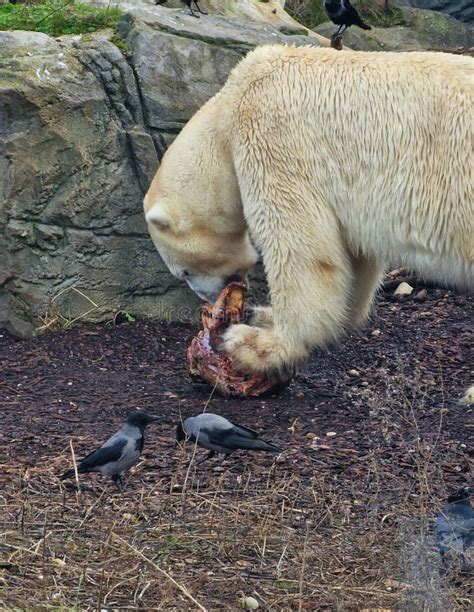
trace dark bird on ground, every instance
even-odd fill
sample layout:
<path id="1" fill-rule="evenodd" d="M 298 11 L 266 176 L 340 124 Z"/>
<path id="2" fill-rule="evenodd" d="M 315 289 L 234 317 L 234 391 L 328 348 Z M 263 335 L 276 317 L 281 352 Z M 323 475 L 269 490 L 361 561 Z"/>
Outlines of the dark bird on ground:
<path id="1" fill-rule="evenodd" d="M 204 413 L 194 417 L 189 417 L 179 422 L 177 426 L 176 437 L 178 442 L 185 441 L 193 442 L 210 451 L 206 457 L 200 463 L 211 458 L 217 453 L 223 453 L 227 455 L 237 450 L 260 450 L 278 454 L 282 452 L 278 447 L 260 439 L 258 433 L 246 427 L 234 424 L 223 417 L 212 413 Z"/>
<path id="2" fill-rule="evenodd" d="M 86 456 L 77 467 L 78 473 L 98 472 L 103 475 L 111 478 L 121 492 L 123 489 L 123 483 L 122 474 L 138 462 L 144 446 L 144 432 L 147 425 L 159 419 L 161 417 L 150 415 L 142 411 L 134 411 L 128 415 L 126 423 L 100 447 Z M 70 469 L 59 478 L 63 480 L 69 478 L 75 474 L 74 469 Z"/>
<path id="3" fill-rule="evenodd" d="M 444 564 L 446 564 L 446 557 L 447 553 L 453 553 L 465 562 L 465 551 L 474 544 L 474 510 L 471 505 L 469 497 L 472 491 L 469 487 L 465 487 L 448 497 L 448 505 L 443 508 L 438 515 L 435 522 L 435 531 L 441 556 Z"/>
<path id="4" fill-rule="evenodd" d="M 335 34 L 343 34 L 350 26 L 355 25 L 365 30 L 369 30 L 372 28 L 362 20 L 357 11 L 351 4 L 349 0 L 324 0 L 324 7 L 329 17 L 334 24 L 339 25 L 339 28 Z"/>

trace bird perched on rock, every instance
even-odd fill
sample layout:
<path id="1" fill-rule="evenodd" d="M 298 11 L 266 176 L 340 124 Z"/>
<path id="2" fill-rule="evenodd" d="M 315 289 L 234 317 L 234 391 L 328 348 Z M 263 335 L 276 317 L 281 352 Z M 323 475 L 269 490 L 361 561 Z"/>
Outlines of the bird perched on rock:
<path id="1" fill-rule="evenodd" d="M 448 497 L 448 505 L 443 508 L 438 515 L 435 522 L 435 530 L 441 556 L 444 564 L 446 564 L 446 554 L 452 552 L 456 557 L 461 558 L 464 566 L 467 559 L 466 560 L 465 551 L 474 544 L 474 510 L 471 505 L 469 497 L 472 491 L 469 487 L 465 487 Z"/>
<path id="2" fill-rule="evenodd" d="M 200 13 L 206 15 L 207 13 L 203 11 L 202 10 L 199 6 L 197 0 L 181 0 L 189 9 L 190 15 L 195 16 L 193 17 L 199 18 L 199 14 L 198 16 L 192 9 L 192 3 L 194 2 L 195 5 Z M 164 4 L 167 0 L 155 0 L 155 4 L 158 5 Z"/>
<path id="3" fill-rule="evenodd" d="M 111 478 L 121 492 L 123 489 L 123 483 L 122 474 L 138 462 L 144 446 L 144 431 L 147 425 L 159 419 L 159 417 L 148 414 L 142 411 L 134 411 L 128 415 L 126 423 L 100 447 L 86 456 L 77 467 L 78 473 L 98 472 L 103 475 Z M 74 469 L 70 469 L 59 478 L 63 480 L 69 478 L 75 474 Z"/>
<path id="4" fill-rule="evenodd" d="M 355 25 L 365 30 L 369 30 L 372 28 L 362 20 L 357 11 L 351 4 L 349 0 L 324 0 L 324 7 L 329 17 L 334 24 L 339 25 L 339 28 L 336 33 L 338 35 L 343 34 L 350 26 Z"/>
<path id="5" fill-rule="evenodd" d="M 182 2 L 188 6 L 191 15 L 195 17 L 199 18 L 199 14 L 198 16 L 192 9 L 192 3 L 194 2 L 195 5 L 199 12 L 200 13 L 206 15 L 207 13 L 203 11 L 202 10 L 199 6 L 197 0 L 182 0 Z"/>
<path id="6" fill-rule="evenodd" d="M 217 453 L 229 454 L 236 450 L 260 450 L 278 454 L 282 452 L 279 448 L 260 439 L 258 433 L 246 427 L 234 424 L 220 415 L 209 413 L 204 413 L 197 416 L 187 418 L 177 424 L 176 438 L 178 442 L 185 441 L 197 442 L 198 445 L 209 450 L 208 454 L 201 462 L 211 458 Z"/>

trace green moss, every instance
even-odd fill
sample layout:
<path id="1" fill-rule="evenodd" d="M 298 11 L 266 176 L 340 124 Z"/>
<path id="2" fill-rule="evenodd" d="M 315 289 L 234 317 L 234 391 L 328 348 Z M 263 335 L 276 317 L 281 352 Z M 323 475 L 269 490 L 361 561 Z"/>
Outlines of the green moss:
<path id="1" fill-rule="evenodd" d="M 111 42 L 119 49 L 123 52 L 125 52 L 129 50 L 129 43 L 125 40 L 123 40 L 119 35 L 115 35 L 111 38 Z"/>
<path id="2" fill-rule="evenodd" d="M 354 3 L 363 20 L 373 27 L 388 28 L 406 25 L 402 10 L 393 4 L 393 0 L 389 0 L 387 10 L 385 8 L 385 3 L 381 0 L 356 0 Z"/>
<path id="3" fill-rule="evenodd" d="M 108 27 L 114 28 L 121 19 L 123 14 L 121 10 L 115 7 L 96 7 L 71 0 L 47 0 L 31 4 L 0 4 L 0 30 L 26 30 L 43 32 L 54 37 L 67 34 L 80 34 L 94 31 Z"/>

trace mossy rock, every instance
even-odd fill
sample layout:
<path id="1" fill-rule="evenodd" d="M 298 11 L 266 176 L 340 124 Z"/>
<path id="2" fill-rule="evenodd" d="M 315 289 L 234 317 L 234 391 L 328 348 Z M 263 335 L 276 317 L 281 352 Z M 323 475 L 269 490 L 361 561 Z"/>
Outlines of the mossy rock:
<path id="1" fill-rule="evenodd" d="M 447 15 L 433 11 L 402 7 L 402 11 L 406 25 L 387 28 L 374 28 L 369 31 L 364 31 L 356 27 L 351 27 L 344 36 L 344 43 L 353 50 L 380 51 L 406 51 L 436 49 L 456 49 L 461 48 L 468 49 L 474 47 L 474 32 L 463 23 Z M 329 38 L 336 28 L 331 22 L 326 22 L 313 30 L 319 34 Z"/>

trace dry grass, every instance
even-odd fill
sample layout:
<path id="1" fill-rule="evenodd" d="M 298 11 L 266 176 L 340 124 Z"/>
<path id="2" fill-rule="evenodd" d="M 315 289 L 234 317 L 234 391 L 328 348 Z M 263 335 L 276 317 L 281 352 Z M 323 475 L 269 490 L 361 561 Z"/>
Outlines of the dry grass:
<path id="1" fill-rule="evenodd" d="M 414 466 L 415 479 L 402 480 L 392 464 L 373 451 L 358 468 L 360 477 L 348 480 L 314 466 L 307 474 L 296 469 L 297 448 L 289 449 L 283 461 L 272 464 L 269 458 L 253 462 L 250 456 L 242 471 L 211 463 L 188 469 L 192 446 L 153 459 L 175 466 L 157 479 L 146 459 L 135 469 L 127 493 L 120 495 L 104 480 L 84 477 L 81 491 L 63 485 L 56 477 L 71 461 L 71 450 L 67 447 L 47 464 L 28 470 L 16 464 L 0 465 L 4 480 L 0 501 L 3 532 L 0 542 L 4 557 L 0 565 L 0 608 L 5 610 L 35 608 L 78 610 L 129 609 L 163 610 L 238 609 L 240 597 L 251 595 L 267 610 L 360 610 L 364 608 L 394 608 L 411 612 L 472 609 L 469 578 L 443 575 L 429 529 L 434 510 L 440 506 L 433 490 L 442 483 L 444 470 L 459 459 L 439 444 L 439 438 L 428 444 L 420 437 L 415 408 L 410 399 L 397 397 L 388 386 L 386 399 L 361 395 L 358 400 L 369 402 L 374 426 L 383 428 L 387 441 L 401 447 L 401 459 Z"/>

